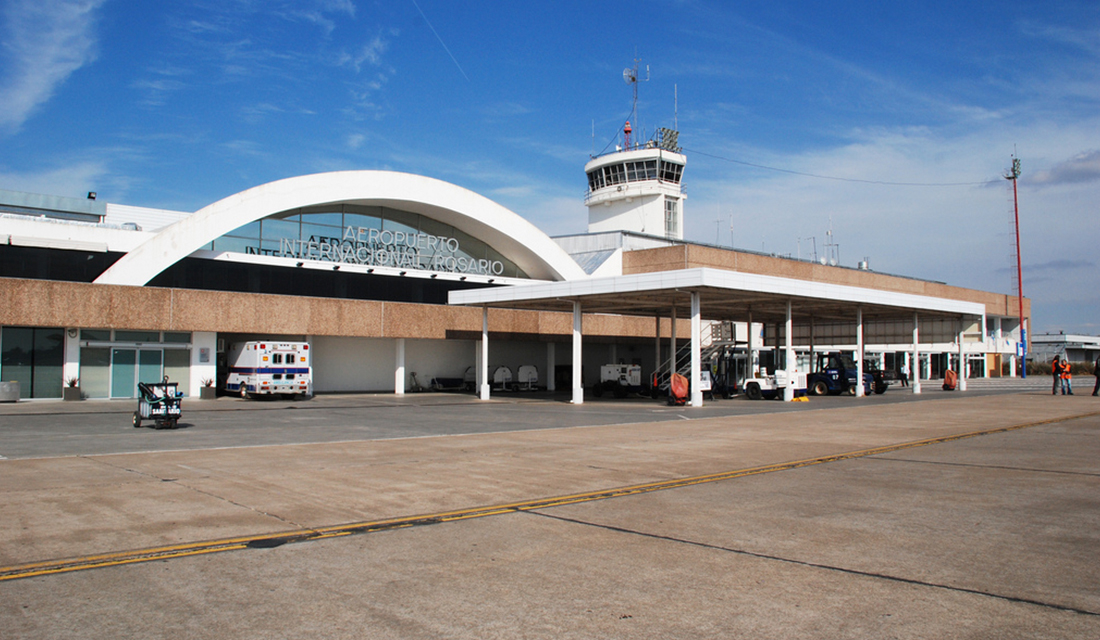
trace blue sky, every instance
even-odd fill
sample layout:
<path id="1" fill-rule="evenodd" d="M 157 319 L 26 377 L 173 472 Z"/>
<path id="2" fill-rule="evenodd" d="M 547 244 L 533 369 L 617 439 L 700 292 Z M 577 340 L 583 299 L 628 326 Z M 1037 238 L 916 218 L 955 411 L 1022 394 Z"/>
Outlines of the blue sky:
<path id="1" fill-rule="evenodd" d="M 552 235 L 585 231 L 583 163 L 608 145 L 630 112 L 631 93 L 621 74 L 638 57 L 651 80 L 639 84 L 637 131 L 678 124 L 687 157 L 685 223 L 688 239 L 786 255 L 820 254 L 830 225 L 846 266 L 868 258 L 872 269 L 998 292 L 1013 291 L 1012 206 L 1009 181 L 1001 179 L 1015 151 L 1021 159 L 1020 208 L 1025 294 L 1033 300 L 1033 330 L 1100 334 L 1100 5 L 1094 1 L 965 3 L 799 2 L 443 2 L 439 0 L 210 0 L 157 3 L 116 0 L 5 0 L 0 10 L 0 188 L 77 197 L 93 189 L 104 201 L 190 211 L 255 185 L 290 176 L 341 169 L 387 169 L 427 175 L 459 184 L 507 206 Z"/>

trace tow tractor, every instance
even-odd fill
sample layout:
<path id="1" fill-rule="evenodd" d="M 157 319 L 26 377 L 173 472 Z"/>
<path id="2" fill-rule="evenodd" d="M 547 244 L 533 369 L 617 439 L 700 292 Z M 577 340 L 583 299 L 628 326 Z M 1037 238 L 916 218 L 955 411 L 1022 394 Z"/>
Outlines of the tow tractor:
<path id="1" fill-rule="evenodd" d="M 809 377 L 809 388 L 811 393 L 815 395 L 842 394 L 856 395 L 857 367 L 852 358 L 847 355 L 839 353 L 824 353 L 818 354 L 816 370 Z M 876 388 L 874 377 L 871 373 L 864 371 L 863 376 L 864 394 L 868 395 L 873 392 L 882 394 L 886 389 L 885 385 Z"/>
<path id="2" fill-rule="evenodd" d="M 784 370 L 776 370 L 774 374 L 758 377 L 749 378 L 744 381 L 743 386 L 746 397 L 751 400 L 758 400 L 763 398 L 772 399 L 782 399 L 785 389 L 789 386 L 793 386 L 794 398 L 805 398 L 807 386 L 807 378 L 804 372 L 795 371 L 788 381 L 788 372 Z"/>

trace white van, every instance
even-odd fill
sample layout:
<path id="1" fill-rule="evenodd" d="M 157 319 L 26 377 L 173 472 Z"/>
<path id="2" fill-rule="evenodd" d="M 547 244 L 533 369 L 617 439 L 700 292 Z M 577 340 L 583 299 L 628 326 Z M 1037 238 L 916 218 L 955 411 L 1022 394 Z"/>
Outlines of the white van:
<path id="1" fill-rule="evenodd" d="M 287 396 L 312 396 L 312 373 L 308 342 L 294 342 L 250 341 L 232 344 L 227 355 L 228 376 L 225 385 L 225 392 L 238 393 L 245 398 L 250 396 L 280 394 Z"/>

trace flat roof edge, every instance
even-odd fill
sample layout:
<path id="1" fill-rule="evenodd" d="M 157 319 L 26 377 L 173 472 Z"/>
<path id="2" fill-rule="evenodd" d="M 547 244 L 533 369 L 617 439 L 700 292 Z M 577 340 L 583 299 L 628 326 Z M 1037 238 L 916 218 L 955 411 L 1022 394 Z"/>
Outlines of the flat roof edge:
<path id="1" fill-rule="evenodd" d="M 577 298 L 683 289 L 720 289 L 766 294 L 775 296 L 891 307 L 975 316 L 985 315 L 986 308 L 983 303 L 827 283 L 701 267 L 697 268 L 570 281 L 449 292 L 448 300 L 450 305 L 503 305 L 549 299 Z"/>

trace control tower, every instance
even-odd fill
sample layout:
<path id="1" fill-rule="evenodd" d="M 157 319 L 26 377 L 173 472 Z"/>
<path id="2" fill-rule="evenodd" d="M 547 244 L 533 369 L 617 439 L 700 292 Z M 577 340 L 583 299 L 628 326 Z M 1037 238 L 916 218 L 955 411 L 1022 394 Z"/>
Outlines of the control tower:
<path id="1" fill-rule="evenodd" d="M 687 158 L 680 153 L 677 131 L 661 127 L 653 139 L 640 144 L 631 144 L 631 127 L 628 121 L 623 128 L 623 144 L 613 152 L 594 158 L 584 166 L 588 179 L 588 191 L 584 200 L 589 212 L 588 233 L 627 231 L 679 240 L 683 240 L 683 202 L 685 198 L 682 187 L 682 177 Z"/>

